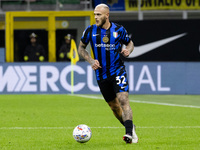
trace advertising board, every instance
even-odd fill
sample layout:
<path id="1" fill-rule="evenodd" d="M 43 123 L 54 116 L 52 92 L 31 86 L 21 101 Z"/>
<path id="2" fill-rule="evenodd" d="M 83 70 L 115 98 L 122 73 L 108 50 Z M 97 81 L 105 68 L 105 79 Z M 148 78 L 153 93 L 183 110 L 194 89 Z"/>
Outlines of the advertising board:
<path id="1" fill-rule="evenodd" d="M 130 62 L 125 63 L 128 77 L 130 94 L 200 94 L 200 63 L 180 63 L 152 62 L 135 62 L 137 63 Z M 5 63 L 0 66 L 0 94 L 67 94 L 71 93 L 71 72 L 72 68 L 70 63 Z M 75 94 L 100 94 L 96 79 L 94 72 L 89 64 L 85 62 L 80 62 L 73 66 L 74 76 L 74 85 L 73 90 Z"/>

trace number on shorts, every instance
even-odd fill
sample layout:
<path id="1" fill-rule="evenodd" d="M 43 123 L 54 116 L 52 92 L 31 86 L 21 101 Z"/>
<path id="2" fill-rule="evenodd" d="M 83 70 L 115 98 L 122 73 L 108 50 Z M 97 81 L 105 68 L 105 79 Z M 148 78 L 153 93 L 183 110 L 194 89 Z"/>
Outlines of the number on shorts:
<path id="1" fill-rule="evenodd" d="M 125 79 L 126 79 L 125 76 L 117 76 L 116 78 L 117 82 L 117 84 L 122 84 L 120 83 L 125 84 L 126 84 Z M 119 78 L 121 77 L 121 79 Z"/>

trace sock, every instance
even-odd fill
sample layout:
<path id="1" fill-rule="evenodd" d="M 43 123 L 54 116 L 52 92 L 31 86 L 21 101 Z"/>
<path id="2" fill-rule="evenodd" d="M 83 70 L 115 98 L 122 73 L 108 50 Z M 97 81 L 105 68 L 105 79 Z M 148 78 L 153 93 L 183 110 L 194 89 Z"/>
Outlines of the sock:
<path id="1" fill-rule="evenodd" d="M 126 134 L 128 134 L 132 136 L 133 123 L 132 120 L 126 120 L 124 123 L 125 128 L 126 130 Z"/>

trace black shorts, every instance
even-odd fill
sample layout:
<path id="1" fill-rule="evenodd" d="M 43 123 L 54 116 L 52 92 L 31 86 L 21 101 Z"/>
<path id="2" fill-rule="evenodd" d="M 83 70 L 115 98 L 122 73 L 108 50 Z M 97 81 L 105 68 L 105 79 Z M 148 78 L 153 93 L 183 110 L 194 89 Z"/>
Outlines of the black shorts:
<path id="1" fill-rule="evenodd" d="M 118 73 L 105 79 L 101 80 L 99 80 L 97 81 L 101 92 L 103 96 L 107 103 L 108 102 L 114 100 L 116 97 L 116 93 L 123 92 L 129 92 L 128 80 L 127 77 L 125 69 L 121 69 Z"/>

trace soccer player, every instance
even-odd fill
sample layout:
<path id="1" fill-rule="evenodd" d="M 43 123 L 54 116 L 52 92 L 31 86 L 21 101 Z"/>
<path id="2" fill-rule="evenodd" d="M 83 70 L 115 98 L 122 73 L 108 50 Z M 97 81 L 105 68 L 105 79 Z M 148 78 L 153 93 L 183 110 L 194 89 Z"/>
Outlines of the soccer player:
<path id="1" fill-rule="evenodd" d="M 109 21 L 109 7 L 105 4 L 100 4 L 95 7 L 94 13 L 96 24 L 87 27 L 83 34 L 80 42 L 78 51 L 81 56 L 87 61 L 91 64 L 92 69 L 95 70 L 98 85 L 103 96 L 105 100 L 108 104 L 113 112 L 115 116 L 125 127 L 125 134 L 122 139 L 127 143 L 138 143 L 138 138 L 135 131 L 135 126 L 132 121 L 132 111 L 129 102 L 128 94 L 129 90 L 128 82 L 125 67 L 123 62 L 120 58 L 120 55 L 123 55 L 124 57 L 128 57 L 132 51 L 133 51 L 134 47 L 133 43 L 129 37 L 127 32 L 123 26 L 114 23 Z M 94 60 L 91 56 L 87 51 L 85 46 L 90 42 L 94 56 Z M 122 44 L 126 45 L 125 49 L 122 48 Z"/>

